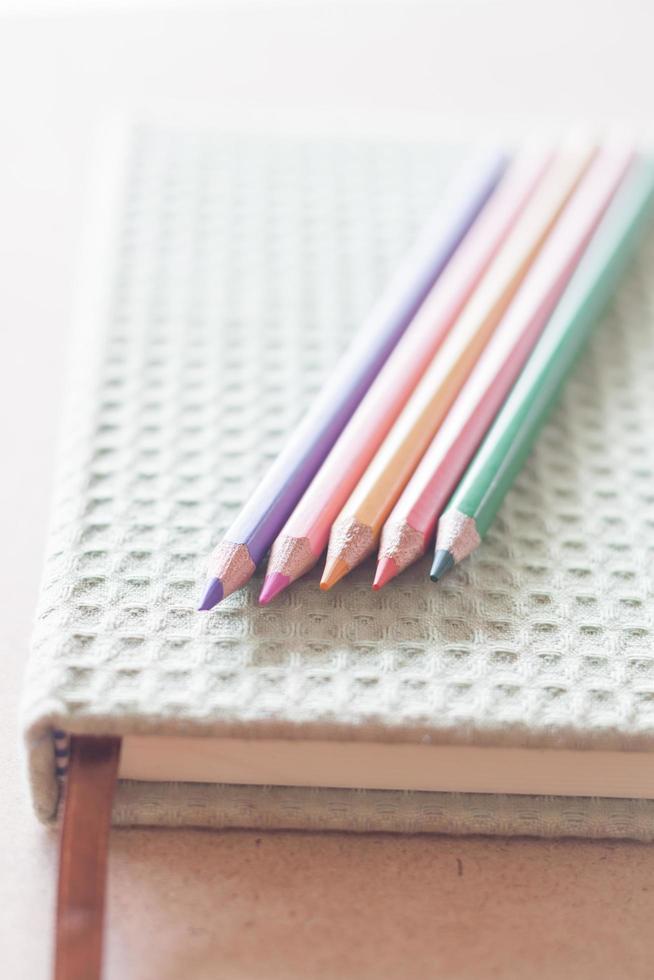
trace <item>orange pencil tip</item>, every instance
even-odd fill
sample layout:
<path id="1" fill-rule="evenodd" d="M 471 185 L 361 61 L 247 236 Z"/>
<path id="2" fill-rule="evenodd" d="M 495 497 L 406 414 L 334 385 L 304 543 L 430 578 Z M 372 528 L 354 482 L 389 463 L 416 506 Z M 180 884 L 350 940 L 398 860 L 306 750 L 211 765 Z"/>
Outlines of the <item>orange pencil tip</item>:
<path id="1" fill-rule="evenodd" d="M 379 559 L 375 574 L 373 585 L 373 590 L 379 590 L 395 577 L 399 572 L 397 565 L 393 558 L 387 557 L 383 557 Z"/>
<path id="2" fill-rule="evenodd" d="M 350 568 L 345 561 L 339 558 L 335 558 L 332 562 L 328 562 L 325 568 L 320 584 L 321 590 L 326 591 L 333 587 L 338 581 L 350 572 Z"/>

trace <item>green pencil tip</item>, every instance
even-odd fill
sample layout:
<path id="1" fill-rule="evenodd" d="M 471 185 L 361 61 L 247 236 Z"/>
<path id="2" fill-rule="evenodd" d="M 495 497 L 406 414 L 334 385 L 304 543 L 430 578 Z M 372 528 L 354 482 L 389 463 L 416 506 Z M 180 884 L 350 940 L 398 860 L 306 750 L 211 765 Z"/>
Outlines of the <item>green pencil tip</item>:
<path id="1" fill-rule="evenodd" d="M 433 582 L 440 580 L 455 564 L 454 557 L 450 551 L 444 549 L 436 550 L 434 559 L 430 573 L 430 577 Z"/>

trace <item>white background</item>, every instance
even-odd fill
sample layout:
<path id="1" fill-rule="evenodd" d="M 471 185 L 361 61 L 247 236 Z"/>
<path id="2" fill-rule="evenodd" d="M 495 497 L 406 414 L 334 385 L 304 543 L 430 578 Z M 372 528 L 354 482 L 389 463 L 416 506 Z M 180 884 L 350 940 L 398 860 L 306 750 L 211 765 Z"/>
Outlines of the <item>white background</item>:
<path id="1" fill-rule="evenodd" d="M 624 126 L 652 139 L 654 6 L 651 2 L 462 0 L 424 4 L 224 2 L 211 5 L 0 0 L 0 589 L 2 612 L 0 619 L 0 977 L 35 980 L 49 975 L 56 837 L 36 825 L 25 798 L 16 724 L 17 693 L 28 646 L 46 529 L 56 429 L 64 383 L 62 373 L 71 309 L 87 160 L 97 122 L 110 114 L 169 106 L 241 125 L 322 129 L 521 131 L 582 120 L 592 126 Z M 634 844 L 328 835 L 121 831 L 112 837 L 107 960 L 107 979 L 417 977 L 462 978 L 650 978 L 654 953 L 654 848 Z"/>

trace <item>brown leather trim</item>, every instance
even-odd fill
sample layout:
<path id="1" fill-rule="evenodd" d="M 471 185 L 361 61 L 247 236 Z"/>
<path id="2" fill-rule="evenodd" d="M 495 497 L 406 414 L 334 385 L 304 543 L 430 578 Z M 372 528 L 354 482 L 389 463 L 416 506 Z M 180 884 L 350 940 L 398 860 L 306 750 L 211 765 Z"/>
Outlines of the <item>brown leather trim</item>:
<path id="1" fill-rule="evenodd" d="M 117 778 L 121 742 L 119 738 L 101 737 L 72 737 L 61 837 L 56 925 L 55 980 L 99 980 L 101 974 L 104 906 L 105 897 L 108 841 L 112 804 Z"/>

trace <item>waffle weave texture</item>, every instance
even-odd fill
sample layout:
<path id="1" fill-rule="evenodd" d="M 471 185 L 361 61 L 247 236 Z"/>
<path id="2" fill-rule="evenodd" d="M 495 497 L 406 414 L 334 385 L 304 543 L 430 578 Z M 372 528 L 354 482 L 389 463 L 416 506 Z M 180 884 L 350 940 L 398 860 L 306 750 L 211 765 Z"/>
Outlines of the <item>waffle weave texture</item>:
<path id="1" fill-rule="evenodd" d="M 107 225 L 78 333 L 52 529 L 23 708 L 35 807 L 42 820 L 55 818 L 58 798 L 52 731 L 373 739 L 572 748 L 654 749 L 654 599 L 650 572 L 654 535 L 654 239 L 642 247 L 482 548 L 437 587 L 428 580 L 428 556 L 378 594 L 370 589 L 373 565 L 368 562 L 327 595 L 318 590 L 320 566 L 264 609 L 256 604 L 263 573 L 207 615 L 195 612 L 208 554 L 279 449 L 462 159 L 462 150 L 433 144 L 264 139 L 140 126 L 130 133 L 111 226 Z M 130 783 L 119 786 L 114 819 L 124 823 L 278 826 L 654 837 L 654 804 L 648 802 Z"/>

